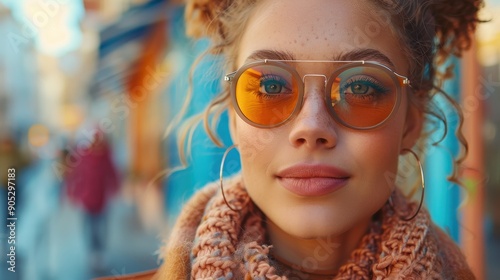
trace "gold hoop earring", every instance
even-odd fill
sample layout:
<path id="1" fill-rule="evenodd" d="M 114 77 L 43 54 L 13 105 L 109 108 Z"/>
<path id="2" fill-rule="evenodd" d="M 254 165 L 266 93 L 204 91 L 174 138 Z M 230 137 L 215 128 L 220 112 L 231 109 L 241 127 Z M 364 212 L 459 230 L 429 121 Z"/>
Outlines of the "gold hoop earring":
<path id="1" fill-rule="evenodd" d="M 220 166 L 220 187 L 225 204 L 232 210 L 236 212 L 240 210 L 242 209 L 235 209 L 229 205 L 229 204 L 225 196 L 223 186 L 223 171 L 226 158 L 228 153 L 233 149 L 237 147 L 237 144 L 233 144 L 233 145 L 227 148 L 223 155 L 222 160 Z"/>
<path id="2" fill-rule="evenodd" d="M 409 221 L 415 218 L 419 212 L 422 206 L 424 198 L 425 190 L 425 184 L 424 173 L 423 169 L 422 164 L 419 157 L 418 156 L 413 150 L 409 149 L 403 149 L 403 151 L 406 151 L 410 153 L 414 156 L 417 161 L 419 167 L 421 178 L 421 182 L 422 190 L 420 202 L 417 211 L 409 218 L 401 218 L 405 221 Z"/>

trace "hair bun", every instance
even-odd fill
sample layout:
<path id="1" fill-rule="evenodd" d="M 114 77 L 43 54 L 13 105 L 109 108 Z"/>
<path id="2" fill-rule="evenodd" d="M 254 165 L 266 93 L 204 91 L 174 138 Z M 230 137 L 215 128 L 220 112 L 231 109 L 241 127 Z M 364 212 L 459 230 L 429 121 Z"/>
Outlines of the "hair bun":
<path id="1" fill-rule="evenodd" d="M 431 10 L 435 19 L 436 31 L 436 35 L 439 40 L 438 51 L 438 55 L 442 56 L 445 58 L 449 55 L 455 55 L 460 56 L 462 52 L 470 47 L 474 30 L 475 30 L 478 22 L 482 22 L 478 17 L 478 11 L 484 4 L 482 0 L 436 0 L 432 6 Z"/>
<path id="2" fill-rule="evenodd" d="M 206 37 L 217 37 L 223 35 L 222 25 L 219 21 L 218 18 L 231 2 L 230 0 L 187 0 L 185 13 L 186 31 L 187 35 L 195 38 Z"/>

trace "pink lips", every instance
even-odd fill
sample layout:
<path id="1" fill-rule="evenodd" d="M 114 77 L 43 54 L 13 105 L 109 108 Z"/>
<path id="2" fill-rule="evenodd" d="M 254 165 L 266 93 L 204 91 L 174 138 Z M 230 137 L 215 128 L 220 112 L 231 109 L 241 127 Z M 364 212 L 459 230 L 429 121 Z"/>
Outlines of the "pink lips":
<path id="1" fill-rule="evenodd" d="M 298 164 L 280 171 L 276 174 L 277 178 L 284 188 L 300 196 L 321 196 L 337 190 L 346 185 L 347 182 L 350 176 L 347 172 L 335 167 L 327 165 L 303 164 Z"/>

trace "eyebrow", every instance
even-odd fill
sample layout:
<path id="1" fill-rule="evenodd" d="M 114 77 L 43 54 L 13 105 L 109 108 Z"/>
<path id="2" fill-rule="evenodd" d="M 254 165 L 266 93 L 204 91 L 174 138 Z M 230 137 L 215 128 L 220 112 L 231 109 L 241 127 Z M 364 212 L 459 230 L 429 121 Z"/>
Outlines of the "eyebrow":
<path id="1" fill-rule="evenodd" d="M 378 50 L 365 48 L 366 49 L 357 49 L 337 55 L 333 56 L 331 60 L 338 61 L 375 61 L 380 62 L 394 69 L 395 67 L 394 63 L 385 55 Z M 294 56 L 291 52 L 287 51 L 282 51 L 266 49 L 258 50 L 252 53 L 247 57 L 247 61 L 254 60 L 262 60 L 266 59 L 275 60 L 296 60 Z"/>
<path id="2" fill-rule="evenodd" d="M 247 61 L 252 60 L 262 60 L 266 59 L 279 60 L 296 60 L 291 52 L 285 51 L 272 50 L 268 49 L 262 49 L 264 50 L 259 50 L 255 51 L 247 57 Z"/>
<path id="3" fill-rule="evenodd" d="M 346 60 L 351 61 L 364 60 L 377 61 L 389 66 L 394 69 L 395 67 L 394 63 L 385 55 L 381 52 L 377 50 L 373 49 L 356 49 L 345 53 L 343 53 L 335 57 L 334 56 L 334 60 Z"/>

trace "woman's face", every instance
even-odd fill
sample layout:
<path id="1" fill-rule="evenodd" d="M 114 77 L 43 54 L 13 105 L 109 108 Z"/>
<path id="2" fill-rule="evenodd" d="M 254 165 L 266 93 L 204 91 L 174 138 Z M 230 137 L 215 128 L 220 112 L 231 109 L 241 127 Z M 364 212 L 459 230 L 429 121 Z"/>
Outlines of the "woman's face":
<path id="1" fill-rule="evenodd" d="M 362 131 L 348 128 L 336 122 L 327 111 L 324 100 L 324 78 L 310 77 L 305 80 L 303 107 L 296 117 L 282 126 L 268 129 L 253 127 L 233 113 L 231 128 L 234 142 L 238 144 L 241 156 L 244 182 L 250 196 L 271 222 L 283 231 L 293 236 L 304 238 L 312 238 L 345 233 L 354 228 L 366 225 L 374 213 L 384 205 L 393 189 L 394 177 L 397 171 L 398 158 L 403 148 L 411 148 L 419 135 L 421 120 L 418 111 L 409 107 L 406 88 L 402 92 L 401 104 L 391 118 L 378 128 Z M 268 50 L 289 53 L 294 59 L 315 60 L 330 60 L 341 57 L 348 53 L 358 53 L 357 60 L 374 60 L 388 66 L 399 74 L 408 75 L 408 66 L 397 39 L 388 26 L 388 16 L 381 13 L 372 3 L 362 0 L 318 0 L 312 1 L 290 0 L 267 0 L 259 3 L 249 21 L 241 39 L 237 60 L 238 67 L 252 61 L 251 55 L 262 50 Z M 321 63 L 294 63 L 301 77 L 307 73 L 329 75 L 335 68 L 335 64 Z M 374 50 L 382 55 L 366 54 L 367 49 Z M 337 178 L 322 178 L 327 174 Z"/>

